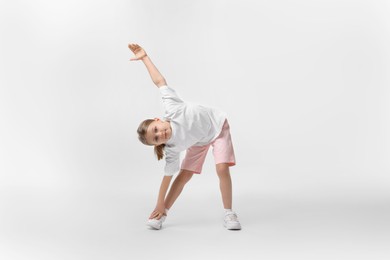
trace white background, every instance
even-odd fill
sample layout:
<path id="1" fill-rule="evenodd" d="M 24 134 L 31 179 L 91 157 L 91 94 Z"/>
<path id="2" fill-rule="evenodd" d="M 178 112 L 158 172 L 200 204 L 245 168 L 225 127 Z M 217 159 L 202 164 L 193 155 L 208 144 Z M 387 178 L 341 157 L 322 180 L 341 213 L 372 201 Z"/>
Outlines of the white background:
<path id="1" fill-rule="evenodd" d="M 389 259 L 390 255 L 390 159 L 390 5 L 388 1 L 302 1 L 205 1 L 95 1 L 15 1 L 0 1 L 0 259 L 11 259 L 274 259 Z M 171 86 L 186 100 L 221 108 L 228 114 L 238 164 L 231 169 L 234 188 L 234 206 L 244 228 L 238 232 L 227 231 L 222 226 L 223 210 L 211 152 L 206 160 L 202 175 L 194 176 L 172 209 L 162 230 L 153 232 L 144 225 L 154 207 L 164 164 L 155 159 L 152 148 L 144 146 L 137 140 L 136 129 L 143 119 L 164 116 L 158 91 L 141 62 L 130 62 L 131 52 L 126 48 L 129 42 L 138 43 L 144 48 Z"/>

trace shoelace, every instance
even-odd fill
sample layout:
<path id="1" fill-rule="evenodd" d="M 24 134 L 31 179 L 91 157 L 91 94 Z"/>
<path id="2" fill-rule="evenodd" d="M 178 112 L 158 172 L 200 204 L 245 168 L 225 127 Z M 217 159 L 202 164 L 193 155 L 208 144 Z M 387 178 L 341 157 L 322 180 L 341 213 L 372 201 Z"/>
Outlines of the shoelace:
<path id="1" fill-rule="evenodd" d="M 227 213 L 225 216 L 225 218 L 229 220 L 229 221 L 233 221 L 237 222 L 238 220 L 236 213 Z"/>

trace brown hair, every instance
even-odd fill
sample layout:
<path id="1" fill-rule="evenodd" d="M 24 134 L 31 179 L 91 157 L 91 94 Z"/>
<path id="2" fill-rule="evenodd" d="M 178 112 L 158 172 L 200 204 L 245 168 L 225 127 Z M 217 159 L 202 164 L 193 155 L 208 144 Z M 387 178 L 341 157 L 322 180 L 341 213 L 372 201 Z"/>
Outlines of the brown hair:
<path id="1" fill-rule="evenodd" d="M 146 145 L 152 146 L 152 144 L 149 144 L 146 139 L 146 136 L 147 130 L 149 126 L 154 120 L 152 119 L 147 119 L 143 121 L 142 121 L 139 126 L 137 130 L 138 136 L 138 138 L 141 142 L 142 143 Z M 162 145 L 154 146 L 154 152 L 156 155 L 158 160 L 159 160 L 163 159 L 164 155 L 164 150 L 165 144 L 160 144 Z"/>

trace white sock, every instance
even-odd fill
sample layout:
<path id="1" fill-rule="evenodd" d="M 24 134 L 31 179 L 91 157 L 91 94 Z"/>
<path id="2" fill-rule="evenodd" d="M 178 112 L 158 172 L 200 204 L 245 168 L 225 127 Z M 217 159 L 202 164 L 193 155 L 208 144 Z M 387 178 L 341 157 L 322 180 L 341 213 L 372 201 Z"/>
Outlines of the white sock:
<path id="1" fill-rule="evenodd" d="M 165 210 L 165 214 L 168 215 L 168 211 L 170 210 L 166 209 Z"/>
<path id="2" fill-rule="evenodd" d="M 232 209 L 225 209 L 225 214 L 233 211 L 232 210 Z"/>

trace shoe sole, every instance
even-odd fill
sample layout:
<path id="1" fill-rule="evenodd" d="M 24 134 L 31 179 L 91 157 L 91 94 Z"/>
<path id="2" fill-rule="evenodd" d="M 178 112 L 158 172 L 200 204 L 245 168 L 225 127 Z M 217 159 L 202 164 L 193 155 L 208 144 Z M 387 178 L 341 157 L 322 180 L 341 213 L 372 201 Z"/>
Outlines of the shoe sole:
<path id="1" fill-rule="evenodd" d="M 162 226 L 160 225 L 155 225 L 152 223 L 146 223 L 146 225 L 154 229 L 159 230 L 160 230 Z"/>
<path id="2" fill-rule="evenodd" d="M 223 226 L 229 230 L 241 230 L 241 226 L 240 225 L 238 226 L 229 226 L 224 223 L 224 225 Z"/>

